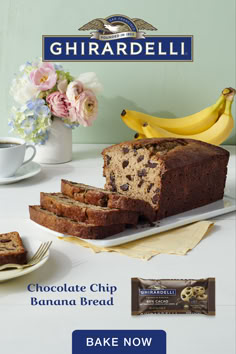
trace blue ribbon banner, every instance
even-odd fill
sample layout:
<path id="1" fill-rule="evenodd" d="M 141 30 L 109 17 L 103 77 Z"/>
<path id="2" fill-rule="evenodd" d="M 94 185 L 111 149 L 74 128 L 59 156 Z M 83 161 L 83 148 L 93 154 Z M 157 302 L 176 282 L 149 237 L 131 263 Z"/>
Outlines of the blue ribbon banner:
<path id="1" fill-rule="evenodd" d="M 162 330 L 75 330 L 72 335 L 72 354 L 142 354 L 166 354 L 166 332 Z"/>
<path id="2" fill-rule="evenodd" d="M 121 33 L 111 35 L 115 37 L 105 40 L 96 39 L 93 32 L 92 36 L 43 36 L 43 61 L 55 61 L 59 62 L 64 61 L 110 61 L 145 61 L 149 62 L 164 61 L 193 61 L 193 36 L 148 36 L 144 37 L 142 32 L 130 32 L 131 38 L 127 37 L 127 33 L 125 31 L 122 39 Z"/>

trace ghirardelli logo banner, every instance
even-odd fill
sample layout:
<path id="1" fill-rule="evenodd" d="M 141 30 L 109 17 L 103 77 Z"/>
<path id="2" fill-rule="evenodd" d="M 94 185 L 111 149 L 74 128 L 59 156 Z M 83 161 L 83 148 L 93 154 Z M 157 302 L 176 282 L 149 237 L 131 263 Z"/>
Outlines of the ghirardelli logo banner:
<path id="1" fill-rule="evenodd" d="M 114 15 L 103 18 L 93 19 L 78 29 L 81 31 L 91 31 L 90 35 L 43 35 L 43 61 L 115 61 L 146 61 L 150 62 L 155 61 L 193 61 L 193 35 L 187 35 L 172 36 L 168 35 L 149 35 L 145 32 L 152 31 L 157 31 L 157 28 L 143 19 L 136 18 L 132 18 L 122 15 Z"/>

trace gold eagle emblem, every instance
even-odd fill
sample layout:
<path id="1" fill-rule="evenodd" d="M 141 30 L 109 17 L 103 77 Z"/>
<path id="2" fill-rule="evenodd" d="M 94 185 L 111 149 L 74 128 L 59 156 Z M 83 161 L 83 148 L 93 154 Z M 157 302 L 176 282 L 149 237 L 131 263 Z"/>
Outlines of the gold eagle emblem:
<path id="1" fill-rule="evenodd" d="M 105 34 L 106 33 L 107 34 L 112 33 L 112 34 L 116 33 L 127 32 L 131 30 L 129 25 L 125 23 L 120 22 L 116 22 L 116 24 L 111 23 L 105 19 L 101 18 L 97 18 L 93 20 L 80 27 L 79 30 L 83 31 L 92 30 L 96 30 Z M 151 31 L 158 30 L 154 26 L 147 22 L 141 19 L 137 18 L 130 19 L 130 21 L 133 22 L 137 29 L 138 30 L 146 30 Z"/>

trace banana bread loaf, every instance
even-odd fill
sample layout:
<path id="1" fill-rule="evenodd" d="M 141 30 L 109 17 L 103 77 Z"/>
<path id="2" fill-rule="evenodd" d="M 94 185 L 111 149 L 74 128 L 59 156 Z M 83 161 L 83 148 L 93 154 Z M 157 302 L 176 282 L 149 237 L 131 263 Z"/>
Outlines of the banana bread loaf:
<path id="1" fill-rule="evenodd" d="M 118 209 L 128 211 L 134 211 L 138 213 L 143 216 L 151 222 L 155 220 L 156 214 L 154 208 L 147 202 L 143 200 L 131 198 L 118 193 L 107 191 L 103 189 L 90 186 L 85 184 L 77 183 L 65 180 L 61 180 L 61 192 L 66 195 L 82 203 L 94 205 L 98 206 Z"/>
<path id="2" fill-rule="evenodd" d="M 61 193 L 40 193 L 40 201 L 41 207 L 56 214 L 56 215 L 68 217 L 73 220 L 96 225 L 128 224 L 137 224 L 139 215 L 137 212 L 131 211 L 127 211 L 116 209 L 110 209 L 110 208 L 91 205 L 79 202 Z"/>
<path id="3" fill-rule="evenodd" d="M 27 252 L 24 247 L 21 239 L 18 232 L 12 232 L 4 234 L 0 234 L 0 265 L 9 264 L 9 263 L 20 264 L 24 264 L 28 263 L 26 258 Z"/>
<path id="4" fill-rule="evenodd" d="M 70 218 L 58 216 L 57 215 L 38 206 L 29 206 L 30 219 L 35 222 L 54 231 L 64 234 L 78 237 L 86 239 L 102 239 L 115 234 L 122 232 L 125 228 L 125 224 L 115 224 L 111 225 L 99 226 L 92 224 L 88 224 L 81 222 L 71 220 Z"/>
<path id="5" fill-rule="evenodd" d="M 211 203 L 223 198 L 229 156 L 229 152 L 220 147 L 195 140 L 189 139 L 160 138 L 144 139 L 126 142 L 109 147 L 103 150 L 104 166 L 104 175 L 106 179 L 105 189 L 121 193 L 129 197 L 146 200 L 157 211 L 156 219 L 160 219 L 164 217 L 179 213 Z"/>

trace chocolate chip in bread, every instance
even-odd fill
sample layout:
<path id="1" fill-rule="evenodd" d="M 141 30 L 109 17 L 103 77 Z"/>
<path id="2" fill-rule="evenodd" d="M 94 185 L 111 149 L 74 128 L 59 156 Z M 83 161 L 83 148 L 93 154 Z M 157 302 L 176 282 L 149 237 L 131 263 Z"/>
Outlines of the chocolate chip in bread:
<path id="1" fill-rule="evenodd" d="M 132 198 L 141 199 L 149 203 L 156 211 L 157 219 L 172 215 L 196 208 L 213 202 L 223 198 L 229 156 L 229 152 L 220 147 L 208 144 L 200 141 L 189 139 L 159 138 L 145 139 L 126 142 L 109 147 L 103 150 L 104 166 L 103 172 L 106 179 L 105 189 L 112 191 L 114 190 L 128 197 Z"/>
<path id="2" fill-rule="evenodd" d="M 107 207 L 113 209 L 119 209 L 122 211 L 131 211 L 136 212 L 151 222 L 155 220 L 156 216 L 156 212 L 149 203 L 143 200 L 123 195 L 119 193 L 109 191 L 99 188 L 80 183 L 68 181 L 62 179 L 61 184 L 61 192 L 66 195 L 73 199 L 86 204 L 94 205 L 103 207 Z M 130 176 L 127 176 L 128 181 Z"/>

